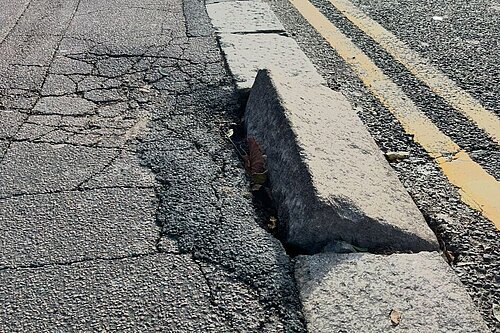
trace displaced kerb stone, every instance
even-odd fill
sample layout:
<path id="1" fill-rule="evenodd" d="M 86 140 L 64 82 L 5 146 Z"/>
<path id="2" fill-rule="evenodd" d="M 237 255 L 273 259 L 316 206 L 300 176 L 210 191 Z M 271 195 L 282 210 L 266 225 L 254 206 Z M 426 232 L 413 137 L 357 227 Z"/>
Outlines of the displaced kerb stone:
<path id="1" fill-rule="evenodd" d="M 316 253 L 332 241 L 341 240 L 365 248 L 404 251 L 438 250 L 437 241 L 420 212 L 387 162 L 366 128 L 343 95 L 321 85 L 312 86 L 304 84 L 299 80 L 280 75 L 276 69 L 260 71 L 251 92 L 246 110 L 246 122 L 248 136 L 255 137 L 267 155 L 269 174 L 280 217 L 286 224 L 283 233 L 285 241 L 290 245 L 305 253 Z"/>

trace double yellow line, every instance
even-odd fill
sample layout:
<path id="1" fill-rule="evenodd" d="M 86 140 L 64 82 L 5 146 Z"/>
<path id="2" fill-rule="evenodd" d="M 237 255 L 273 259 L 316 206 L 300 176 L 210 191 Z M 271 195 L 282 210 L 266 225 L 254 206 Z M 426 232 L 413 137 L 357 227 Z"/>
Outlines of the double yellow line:
<path id="1" fill-rule="evenodd" d="M 458 188 L 463 201 L 489 219 L 500 229 L 500 183 L 490 175 L 453 141 L 438 129 L 436 125 L 408 98 L 399 86 L 386 76 L 380 68 L 314 6 L 307 0 L 289 0 L 297 9 L 349 65 L 369 90 L 400 122 L 406 132 L 414 136 L 414 141 L 420 144 L 436 161 L 449 181 Z M 500 143 L 500 119 L 480 105 L 473 97 L 455 85 L 455 83 L 412 51 L 393 35 L 346 0 L 330 0 L 331 3 L 362 31 L 371 37 L 395 59 L 405 66 L 413 75 L 423 82 L 455 109 L 463 114 L 485 131 L 495 142 Z"/>

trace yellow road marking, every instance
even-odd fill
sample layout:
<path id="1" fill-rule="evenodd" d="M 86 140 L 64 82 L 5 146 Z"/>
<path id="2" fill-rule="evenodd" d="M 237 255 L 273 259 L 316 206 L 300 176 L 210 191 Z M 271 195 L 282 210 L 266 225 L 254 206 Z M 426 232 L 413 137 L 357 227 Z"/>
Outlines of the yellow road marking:
<path id="1" fill-rule="evenodd" d="M 409 48 L 393 34 L 385 29 L 379 24 L 347 0 L 329 0 L 341 13 L 362 31 L 373 39 L 395 59 L 402 64 L 417 78 L 423 82 L 437 95 L 441 97 L 450 105 L 475 123 L 478 127 L 482 129 L 498 144 L 500 143 L 500 119 L 493 113 L 484 108 L 481 104 L 468 93 L 456 85 L 457 84 L 423 58 Z"/>
<path id="2" fill-rule="evenodd" d="M 347 37 L 336 27 L 307 0 L 289 0 L 309 22 L 350 66 L 370 91 L 397 119 L 407 133 L 413 134 L 415 142 L 419 143 L 437 162 L 444 174 L 452 184 L 458 187 L 463 201 L 473 208 L 480 211 L 500 229 L 500 184 L 479 165 L 471 159 L 467 153 L 461 150 L 457 144 L 439 130 L 417 107 L 404 93 L 399 86 L 392 81 Z"/>

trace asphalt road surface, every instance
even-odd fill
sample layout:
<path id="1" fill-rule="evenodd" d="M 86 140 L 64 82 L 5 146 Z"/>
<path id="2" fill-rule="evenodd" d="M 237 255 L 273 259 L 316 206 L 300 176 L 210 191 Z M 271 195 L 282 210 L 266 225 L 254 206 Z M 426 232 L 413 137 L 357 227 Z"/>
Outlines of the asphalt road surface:
<path id="1" fill-rule="evenodd" d="M 225 66 L 202 0 L 0 0 L 0 332 L 138 331 L 197 332 L 305 332 L 304 321 L 293 275 L 293 263 L 280 243 L 262 228 L 241 164 L 225 134 L 241 115 L 233 82 Z M 498 45 L 500 4 L 493 1 L 419 1 L 271 0 L 271 4 L 290 35 L 294 37 L 333 89 L 340 89 L 351 101 L 383 152 L 408 152 L 410 157 L 390 162 L 441 242 L 445 254 L 493 331 L 500 329 L 491 309 L 500 302 L 500 238 L 496 191 L 500 174 L 499 132 L 495 124 L 500 114 Z M 467 160 L 470 167 L 465 172 L 453 162 Z M 407 114 L 418 115 L 419 127 Z"/>
<path id="2" fill-rule="evenodd" d="M 173 0 L 115 1 L 87 0 L 1 0 L 0 8 L 0 332 L 162 331 L 169 332 L 273 332 L 305 330 L 289 258 L 280 243 L 260 227 L 240 162 L 225 134 L 230 124 L 239 118 L 236 96 L 202 2 Z"/>
<path id="3" fill-rule="evenodd" d="M 493 315 L 493 306 L 500 303 L 500 227 L 497 213 L 500 199 L 496 194 L 500 175 L 499 127 L 500 101 L 499 25 L 500 3 L 493 1 L 390 1 L 299 0 L 295 1 L 269 1 L 290 35 L 294 37 L 307 55 L 311 58 L 332 89 L 340 89 L 358 109 L 358 113 L 383 152 L 408 152 L 409 158 L 392 162 L 393 167 L 440 240 L 455 271 L 461 279 L 493 331 L 500 330 L 500 325 Z M 449 170 L 441 166 L 447 155 L 437 154 L 433 147 L 446 148 L 443 141 L 458 150 L 449 152 L 448 156 L 464 154 L 469 157 L 474 167 L 465 170 L 456 168 L 461 177 L 454 177 Z M 464 180 L 476 187 L 475 193 L 484 199 L 484 206 L 465 197 L 458 189 Z M 425 121 L 415 124 L 407 114 L 414 114 Z M 486 203 L 491 203 L 496 208 L 487 213 Z M 471 116 L 471 110 L 478 112 Z"/>

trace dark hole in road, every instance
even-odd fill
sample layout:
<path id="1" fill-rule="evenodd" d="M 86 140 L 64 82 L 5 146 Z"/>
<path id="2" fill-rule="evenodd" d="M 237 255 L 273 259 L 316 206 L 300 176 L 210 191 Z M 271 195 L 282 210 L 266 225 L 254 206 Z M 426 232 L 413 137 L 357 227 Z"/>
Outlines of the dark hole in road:
<path id="1" fill-rule="evenodd" d="M 266 172 L 256 172 L 256 174 L 252 172 L 252 167 L 248 165 L 248 160 L 252 154 L 252 142 L 253 138 L 247 136 L 244 121 L 244 116 L 249 94 L 249 91 L 239 91 L 238 98 L 240 109 L 238 114 L 240 121 L 231 125 L 225 135 L 232 144 L 241 162 L 248 180 L 252 197 L 252 201 L 258 220 L 259 225 L 264 229 L 270 233 L 281 242 L 287 254 L 292 257 L 303 254 L 302 250 L 293 246 L 285 241 L 286 221 L 279 219 L 278 215 L 277 206 L 272 194 L 272 183 L 267 175 L 267 165 L 264 170 L 258 170 Z M 266 158 L 264 150 L 263 152 L 264 162 Z M 259 149 L 260 147 L 259 142 L 255 142 Z M 265 177 L 261 174 L 265 173 Z"/>

